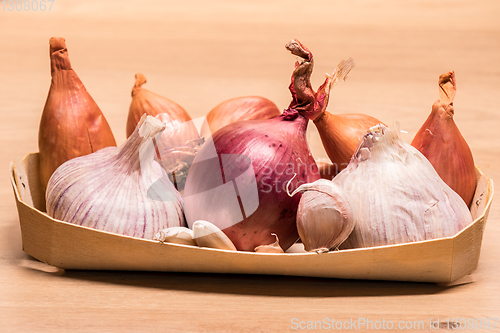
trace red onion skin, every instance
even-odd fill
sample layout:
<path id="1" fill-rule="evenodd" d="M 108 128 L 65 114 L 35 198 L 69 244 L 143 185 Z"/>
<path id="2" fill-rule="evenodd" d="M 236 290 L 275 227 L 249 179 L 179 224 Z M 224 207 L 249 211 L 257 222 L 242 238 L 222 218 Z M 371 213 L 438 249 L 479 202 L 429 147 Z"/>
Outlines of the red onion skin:
<path id="1" fill-rule="evenodd" d="M 243 161 L 223 164 L 212 164 L 214 168 L 207 168 L 205 164 L 196 162 L 210 157 L 211 149 L 205 144 L 198 153 L 190 170 L 184 191 L 186 219 L 190 227 L 197 219 L 204 219 L 217 225 L 231 240 L 238 250 L 253 251 L 258 245 L 274 243 L 275 239 L 272 233 L 277 234 L 283 249 L 288 249 L 298 238 L 296 226 L 296 214 L 301 195 L 289 197 L 286 191 L 287 183 L 297 174 L 288 187 L 292 190 L 302 184 L 319 179 L 319 171 L 308 147 L 305 135 L 308 120 L 297 113 L 296 118 L 291 120 L 284 115 L 268 120 L 242 121 L 225 126 L 213 135 L 213 142 L 220 157 L 226 154 L 239 154 L 250 157 L 257 187 L 259 207 L 250 215 L 245 217 L 241 222 L 225 227 L 224 213 L 211 208 L 218 198 L 208 196 L 205 202 L 192 202 L 188 200 L 189 196 L 221 185 L 221 180 L 214 176 L 222 170 L 226 182 L 239 176 L 247 167 Z M 245 194 L 240 192 L 240 196 Z"/>
<path id="2" fill-rule="evenodd" d="M 475 164 L 471 150 L 461 133 L 453 119 L 454 111 L 453 102 L 454 90 L 450 102 L 444 97 L 434 103 L 430 114 L 410 144 L 420 151 L 431 163 L 442 179 L 456 192 L 460 195 L 466 204 L 470 207 L 475 191 L 476 185 Z M 441 75 L 440 80 L 451 80 L 454 84 L 454 72 Z"/>

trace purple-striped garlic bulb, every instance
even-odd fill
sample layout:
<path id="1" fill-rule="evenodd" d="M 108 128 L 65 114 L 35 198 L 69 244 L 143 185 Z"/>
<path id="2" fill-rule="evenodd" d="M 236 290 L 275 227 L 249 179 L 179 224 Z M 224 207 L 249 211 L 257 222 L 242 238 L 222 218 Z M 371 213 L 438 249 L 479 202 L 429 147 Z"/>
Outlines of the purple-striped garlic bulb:
<path id="1" fill-rule="evenodd" d="M 171 227 L 186 226 L 183 213 L 183 200 L 156 159 L 156 151 L 152 139 L 166 127 L 161 121 L 151 116 L 143 115 L 135 130 L 120 147 L 110 147 L 99 150 L 91 154 L 69 160 L 56 169 L 49 181 L 46 194 L 47 213 L 53 218 L 83 226 L 133 237 L 152 239 L 161 230 Z"/>

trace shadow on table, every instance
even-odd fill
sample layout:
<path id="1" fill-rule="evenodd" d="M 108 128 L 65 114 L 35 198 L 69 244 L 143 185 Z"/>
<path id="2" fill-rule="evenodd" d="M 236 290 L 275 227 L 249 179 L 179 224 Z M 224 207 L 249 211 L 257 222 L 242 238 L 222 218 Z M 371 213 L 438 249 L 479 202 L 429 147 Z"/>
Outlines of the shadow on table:
<path id="1" fill-rule="evenodd" d="M 471 282 L 471 277 L 466 277 L 453 284 L 443 285 L 428 283 L 334 279 L 286 276 L 231 274 L 197 273 L 167 272 L 106 271 L 91 271 L 65 270 L 44 264 L 30 257 L 20 261 L 22 267 L 45 274 L 57 276 L 62 279 L 74 279 L 119 285 L 170 290 L 192 291 L 206 293 L 246 295 L 258 295 L 292 297 L 316 297 L 381 296 L 416 295 L 438 294 Z"/>

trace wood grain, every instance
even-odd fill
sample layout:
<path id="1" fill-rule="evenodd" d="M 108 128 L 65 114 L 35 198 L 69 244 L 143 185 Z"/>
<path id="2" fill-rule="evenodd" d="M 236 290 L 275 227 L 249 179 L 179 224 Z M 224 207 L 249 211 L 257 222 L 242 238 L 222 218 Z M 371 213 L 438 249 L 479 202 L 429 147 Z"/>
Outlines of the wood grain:
<path id="1" fill-rule="evenodd" d="M 326 1 L 305 2 L 233 1 L 95 1 L 75 2 L 56 0 L 51 12 L 0 11 L 0 113 L 0 149 L 2 168 L 0 194 L 0 332 L 238 332 L 294 332 L 291 320 L 308 321 L 367 319 L 373 321 L 423 321 L 428 332 L 431 321 L 455 318 L 496 318 L 500 317 L 499 283 L 499 210 L 493 201 L 484 235 L 478 269 L 465 280 L 452 286 L 418 283 L 246 275 L 80 271 L 63 271 L 33 260 L 22 251 L 19 223 L 9 177 L 9 163 L 37 150 L 38 125 L 50 82 L 48 41 L 51 36 L 63 36 L 66 40 L 73 67 L 105 115 L 119 144 L 125 139 L 125 125 L 135 73 L 142 72 L 149 78 L 145 87 L 180 103 L 194 118 L 201 117 L 224 99 L 245 95 L 261 95 L 272 100 L 283 110 L 290 102 L 288 86 L 295 59 L 283 47 L 292 38 L 299 38 L 315 55 L 313 86 L 317 88 L 327 72 L 331 73 L 339 61 L 352 56 L 357 64 L 347 80 L 334 88 L 328 109 L 333 113 L 359 112 L 368 113 L 390 125 L 397 121 L 406 132 L 401 135 L 409 143 L 425 119 L 438 95 L 437 80 L 440 74 L 454 69 L 456 76 L 455 120 L 472 149 L 476 164 L 494 181 L 500 177 L 500 142 L 494 137 L 500 124 L 499 108 L 500 74 L 498 59 L 500 49 L 499 2 L 494 0 L 432 1 Z M 313 125 L 308 128 L 311 149 L 315 157 L 326 157 Z"/>

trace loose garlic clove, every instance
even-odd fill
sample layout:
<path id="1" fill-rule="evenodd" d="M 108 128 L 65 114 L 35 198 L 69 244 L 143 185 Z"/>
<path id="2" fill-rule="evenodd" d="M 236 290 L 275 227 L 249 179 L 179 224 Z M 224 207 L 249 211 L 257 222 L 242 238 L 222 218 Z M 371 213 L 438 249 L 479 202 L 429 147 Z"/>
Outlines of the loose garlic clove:
<path id="1" fill-rule="evenodd" d="M 193 237 L 193 232 L 191 229 L 184 227 L 171 227 L 162 230 L 156 234 L 154 240 L 158 240 L 160 242 L 173 243 L 196 246 L 197 245 Z"/>
<path id="2" fill-rule="evenodd" d="M 291 195 L 292 196 L 299 192 L 303 192 L 299 204 L 297 215 L 297 229 L 306 251 L 314 251 L 319 253 L 326 252 L 336 248 L 348 238 L 355 225 L 354 214 L 350 200 L 346 193 L 338 186 L 330 180 L 322 179 L 317 180 L 317 181 L 299 186 Z"/>
<path id="3" fill-rule="evenodd" d="M 198 246 L 202 247 L 206 247 L 220 249 L 231 250 L 236 251 L 237 249 L 228 237 L 216 226 L 208 221 L 199 220 L 194 222 L 192 227 L 193 233 L 193 238 Z"/>
<path id="4" fill-rule="evenodd" d="M 285 253 L 279 244 L 279 240 L 278 236 L 274 233 L 271 234 L 276 237 L 276 241 L 272 244 L 267 245 L 263 245 L 257 246 L 254 250 L 255 252 L 268 253 Z"/>

